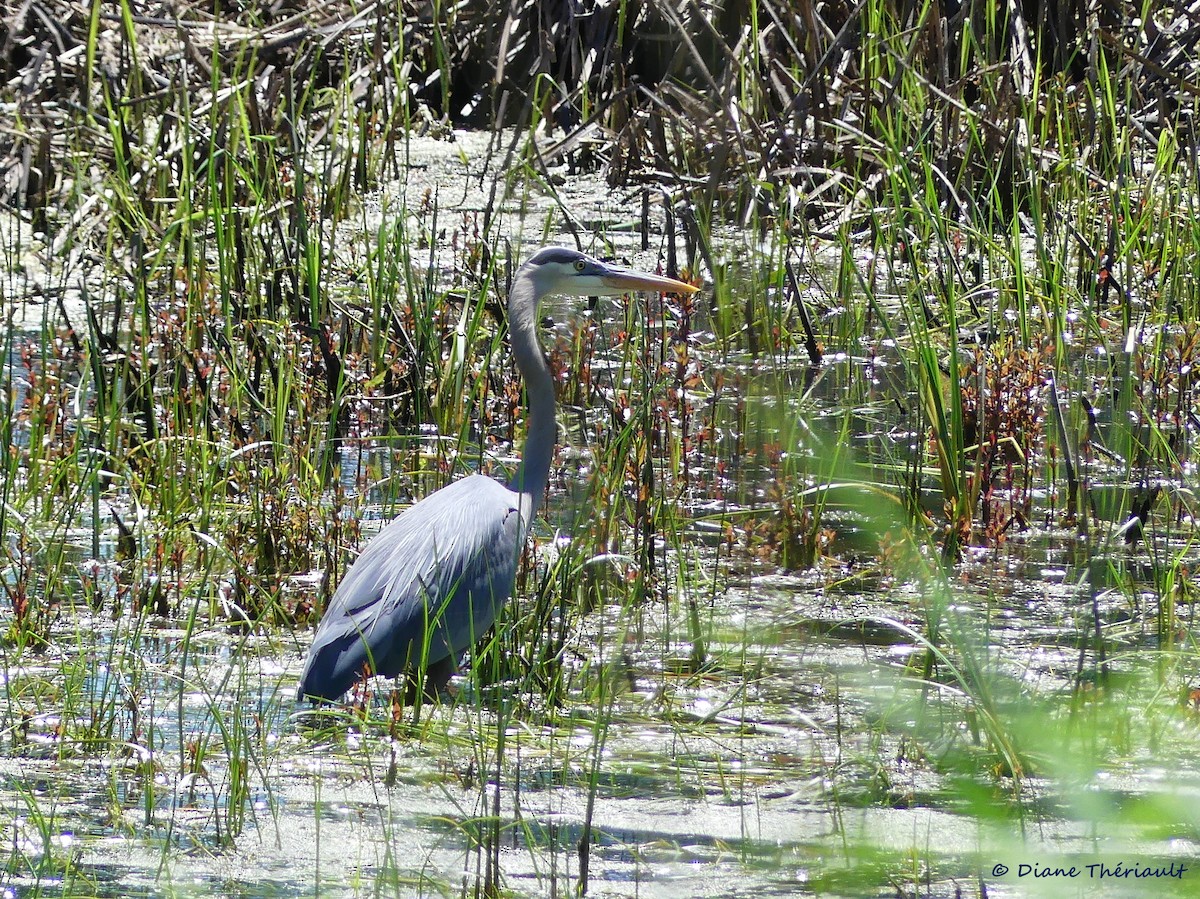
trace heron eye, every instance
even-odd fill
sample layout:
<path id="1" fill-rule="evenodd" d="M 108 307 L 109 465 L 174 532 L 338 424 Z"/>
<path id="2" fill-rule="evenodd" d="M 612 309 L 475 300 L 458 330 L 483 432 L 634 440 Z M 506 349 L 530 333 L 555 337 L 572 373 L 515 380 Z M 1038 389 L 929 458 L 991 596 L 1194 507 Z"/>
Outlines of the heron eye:
<path id="1" fill-rule="evenodd" d="M 582 273 L 586 268 L 586 262 L 583 260 L 578 260 L 574 263 L 574 267 L 576 271 Z"/>

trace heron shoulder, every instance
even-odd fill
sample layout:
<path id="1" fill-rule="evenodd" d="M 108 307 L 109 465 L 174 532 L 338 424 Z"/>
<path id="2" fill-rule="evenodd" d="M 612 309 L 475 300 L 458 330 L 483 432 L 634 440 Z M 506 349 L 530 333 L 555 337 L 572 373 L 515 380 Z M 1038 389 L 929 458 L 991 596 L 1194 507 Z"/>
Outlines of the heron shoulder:
<path id="1" fill-rule="evenodd" d="M 370 541 L 339 586 L 330 609 L 354 615 L 390 596 L 392 602 L 423 585 L 455 580 L 477 568 L 482 570 L 515 569 L 518 548 L 524 532 L 520 517 L 519 497 L 502 484 L 484 475 L 472 475 L 439 489 L 407 509 Z"/>
<path id="2" fill-rule="evenodd" d="M 428 495 L 401 513 L 370 542 L 362 556 L 374 552 L 391 552 L 398 544 L 413 548 L 436 541 L 444 543 L 469 541 L 502 527 L 506 519 L 519 508 L 518 495 L 491 477 L 476 474 L 456 481 Z"/>

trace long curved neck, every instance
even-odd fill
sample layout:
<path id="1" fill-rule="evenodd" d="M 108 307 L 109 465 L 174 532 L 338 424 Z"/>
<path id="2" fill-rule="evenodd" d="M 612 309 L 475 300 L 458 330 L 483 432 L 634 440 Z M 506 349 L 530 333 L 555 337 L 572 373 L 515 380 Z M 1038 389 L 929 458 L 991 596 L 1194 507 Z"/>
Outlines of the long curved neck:
<path id="1" fill-rule="evenodd" d="M 528 401 L 528 427 L 522 462 L 509 485 L 510 489 L 521 495 L 521 513 L 527 525 L 540 505 L 545 492 L 556 439 L 555 402 L 552 376 L 546 364 L 538 336 L 537 290 L 529 271 L 520 271 L 515 279 L 508 301 L 508 315 L 511 344 L 516 365 L 524 380 Z"/>

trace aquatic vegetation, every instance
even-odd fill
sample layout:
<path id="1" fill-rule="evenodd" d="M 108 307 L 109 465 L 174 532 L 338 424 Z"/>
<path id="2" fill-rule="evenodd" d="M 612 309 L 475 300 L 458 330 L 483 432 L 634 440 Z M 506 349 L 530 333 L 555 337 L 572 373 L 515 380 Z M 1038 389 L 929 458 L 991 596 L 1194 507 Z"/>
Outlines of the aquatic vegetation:
<path id="1" fill-rule="evenodd" d="M 546 895 L 651 892 L 669 882 L 686 892 L 979 893 L 1026 888 L 1004 865 L 1111 862 L 1096 846 L 1136 847 L 1145 866 L 1195 853 L 1195 516 L 1197 179 L 1194 162 L 1195 29 L 1175 8 L 1062 7 L 1059 21 L 1008 7 L 824 3 L 550 5 L 422 7 L 179 8 L 169 20 L 132 4 L 23 4 L 5 23 L 0 240 L 4 362 L 0 400 L 0 797 L 9 813 L 0 882 L 22 895 L 130 895 L 226 889 L 233 869 L 245 894 L 381 893 Z M 525 428 L 498 307 L 529 246 L 573 239 L 587 251 L 679 272 L 705 286 L 692 300 L 653 297 L 548 311 L 561 432 L 552 489 L 561 495 L 522 556 L 514 602 L 444 703 L 406 713 L 374 681 L 346 708 L 312 710 L 292 700 L 308 632 L 356 551 L 397 510 L 467 472 L 504 474 Z M 483 135 L 453 130 L 471 121 L 512 126 Z M 1194 893 L 1186 877 L 1154 886 Z"/>

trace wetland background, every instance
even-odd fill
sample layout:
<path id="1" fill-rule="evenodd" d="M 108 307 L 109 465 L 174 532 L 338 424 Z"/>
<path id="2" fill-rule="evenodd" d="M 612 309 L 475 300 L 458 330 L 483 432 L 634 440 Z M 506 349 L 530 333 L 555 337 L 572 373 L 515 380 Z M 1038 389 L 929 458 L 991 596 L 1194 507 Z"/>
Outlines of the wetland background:
<path id="1" fill-rule="evenodd" d="M 151 4 L 30 0 L 4 6 L 0 138 L 3 339 L 0 801 L 4 810 L 3 889 L 12 896 L 307 895 L 1117 895 L 1198 893 L 1194 538 L 1197 317 L 1197 10 L 1188 4 L 802 2 L 515 4 Z M 703 281 L 696 299 L 638 296 L 589 308 L 548 307 L 547 348 L 560 382 L 560 455 L 507 615 L 443 706 L 396 710 L 383 683 L 319 712 L 293 700 L 302 654 L 331 589 L 370 533 L 409 502 L 470 471 L 504 472 L 520 450 L 522 406 L 500 314 L 507 278 L 537 244 L 559 242 Z"/>

